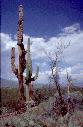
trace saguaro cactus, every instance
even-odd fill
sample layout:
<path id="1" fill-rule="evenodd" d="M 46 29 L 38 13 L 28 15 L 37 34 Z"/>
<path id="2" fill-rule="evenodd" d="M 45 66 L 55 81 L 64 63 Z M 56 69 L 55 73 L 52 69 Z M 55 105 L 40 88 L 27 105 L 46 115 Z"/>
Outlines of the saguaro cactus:
<path id="1" fill-rule="evenodd" d="M 37 71 L 35 76 L 33 78 L 32 75 L 32 64 L 30 54 L 30 38 L 28 38 L 27 49 L 27 51 L 25 51 L 23 43 L 23 8 L 21 4 L 19 7 L 19 18 L 18 25 L 17 38 L 18 44 L 17 42 L 18 47 L 19 57 L 19 62 L 18 67 L 16 67 L 15 62 L 15 50 L 14 46 L 11 50 L 11 67 L 13 72 L 16 76 L 18 78 L 19 84 L 19 91 L 20 99 L 23 100 L 25 99 L 24 92 L 24 88 L 23 83 L 24 85 L 23 79 L 24 75 L 23 77 L 23 73 L 26 67 L 26 79 L 25 77 L 26 83 L 26 100 L 29 100 L 30 96 L 31 98 L 32 93 L 32 89 L 31 82 L 36 80 L 38 76 L 39 68 L 40 67 L 37 67 Z M 25 58 L 26 52 L 27 54 L 27 61 Z"/>
<path id="2" fill-rule="evenodd" d="M 19 62 L 18 67 L 16 67 L 15 62 L 15 50 L 14 46 L 11 50 L 11 65 L 13 73 L 15 74 L 18 79 L 19 83 L 19 95 L 21 100 L 24 100 L 25 99 L 24 94 L 23 78 L 23 73 L 26 67 L 26 63 L 25 56 L 26 52 L 24 48 L 23 41 L 23 8 L 21 4 L 19 7 L 19 18 L 18 25 L 17 38 L 18 44 L 17 42 L 18 47 L 19 57 Z"/>
<path id="3" fill-rule="evenodd" d="M 32 63 L 30 53 L 30 38 L 28 38 L 27 49 L 27 54 L 26 67 L 26 101 L 29 101 L 31 96 L 32 96 L 32 87 L 31 82 L 36 80 L 38 76 L 39 68 L 38 66 L 37 69 L 36 73 L 34 77 L 32 77 Z"/>

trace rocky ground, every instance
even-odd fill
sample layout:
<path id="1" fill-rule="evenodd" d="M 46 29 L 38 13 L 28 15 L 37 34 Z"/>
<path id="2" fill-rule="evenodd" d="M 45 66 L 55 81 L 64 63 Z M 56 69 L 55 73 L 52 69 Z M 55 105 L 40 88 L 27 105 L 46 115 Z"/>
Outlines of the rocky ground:
<path id="1" fill-rule="evenodd" d="M 28 110 L 24 113 L 16 115 L 17 116 L 13 115 L 13 116 L 11 115 L 7 117 L 4 117 L 0 119 L 0 127 L 83 127 L 83 104 L 81 102 L 82 98 L 82 94 L 79 92 L 74 92 L 76 93 L 71 93 L 71 97 L 78 100 L 80 102 L 78 103 L 77 101 L 77 105 L 75 107 L 74 112 L 68 113 L 63 117 L 61 115 L 57 116 L 55 112 L 54 110 L 53 112 L 53 105 L 55 101 L 55 98 L 59 95 L 55 94 L 55 96 L 51 97 L 47 100 L 39 104 L 39 105 L 32 108 L 26 109 Z M 65 94 L 64 97 L 66 96 Z M 12 126 L 7 126 L 10 125 Z"/>

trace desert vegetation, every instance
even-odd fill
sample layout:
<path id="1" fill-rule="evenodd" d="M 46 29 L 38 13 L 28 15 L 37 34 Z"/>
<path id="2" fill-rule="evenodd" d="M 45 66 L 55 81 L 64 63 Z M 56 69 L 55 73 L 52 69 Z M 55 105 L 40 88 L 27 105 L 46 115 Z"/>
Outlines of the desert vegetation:
<path id="1" fill-rule="evenodd" d="M 64 123 L 66 127 L 68 123 L 68 126 L 70 127 L 71 124 L 75 124 L 75 126 L 79 126 L 77 124 L 78 124 L 82 127 L 82 121 L 83 103 L 82 97 L 83 95 L 83 88 L 75 87 L 73 87 L 71 92 L 70 94 L 72 99 L 71 100 L 73 104 L 73 106 L 70 111 L 69 116 L 66 116 L 69 114 L 67 114 L 62 117 L 61 116 L 59 110 L 58 103 L 60 104 L 59 100 L 58 99 L 59 95 L 58 97 L 57 89 L 52 87 L 52 88 L 49 89 L 49 87 L 44 87 L 40 88 L 35 88 L 34 92 L 33 96 L 34 95 L 32 99 L 36 102 L 35 106 L 31 108 L 28 110 L 27 111 L 25 106 L 25 110 L 21 111 L 22 112 L 17 112 L 17 115 L 14 114 L 14 118 L 12 115 L 5 117 L 1 118 L 1 120 L 0 122 L 2 122 L 1 125 L 7 124 L 13 126 L 22 126 L 29 125 L 30 127 L 33 126 L 28 124 L 32 124 L 36 127 L 39 125 L 42 127 L 46 125 L 48 127 L 49 125 L 47 124 L 50 124 L 52 126 L 63 126 Z M 16 88 L 2 88 L 2 109 L 1 107 L 2 113 L 3 115 L 9 113 L 13 112 L 18 111 L 17 107 L 18 99 L 18 89 Z M 65 99 L 67 102 L 67 98 L 64 97 L 67 95 L 67 87 L 61 87 L 62 95 Z M 76 123 L 72 120 L 70 122 L 70 118 L 77 120 L 77 123 Z M 16 122 L 16 119 L 18 119 L 17 121 L 21 120 L 23 121 L 22 123 Z M 44 122 L 44 117 L 47 120 L 45 121 Z M 80 121 L 78 120 L 79 118 L 80 120 Z M 67 104 L 66 106 L 68 106 Z M 35 116 L 36 114 L 36 118 Z M 59 122 L 58 120 L 59 118 Z M 5 123 L 4 121 L 5 119 Z M 72 123 L 73 121 L 74 123 Z M 71 126 L 73 127 L 73 125 Z M 71 105 L 70 106 L 71 108 Z M 24 109 L 24 106 L 23 107 Z"/>
<path id="2" fill-rule="evenodd" d="M 12 103 L 17 103 L 18 99 L 18 88 L 13 88 L 9 87 L 5 88 L 3 86 L 1 89 L 1 97 L 2 107 L 7 107 L 12 108 Z M 35 88 L 34 91 L 33 95 L 34 95 L 32 98 L 37 101 L 36 98 L 40 101 L 39 103 L 43 102 L 44 100 L 48 100 L 50 96 L 51 98 L 53 96 L 57 93 L 57 89 L 53 87 L 49 88 L 48 86 L 44 86 L 40 88 Z M 83 97 L 83 88 L 81 87 L 73 86 L 75 87 L 72 87 L 71 93 L 78 92 L 79 91 L 80 95 L 81 93 Z M 61 87 L 62 95 L 67 94 L 67 87 Z M 11 104 L 8 104 L 9 103 Z"/>
<path id="3" fill-rule="evenodd" d="M 37 70 L 35 76 L 32 75 L 32 62 L 30 52 L 30 37 L 28 37 L 27 50 L 25 50 L 23 42 L 23 8 L 21 4 L 19 7 L 19 14 L 18 25 L 17 38 L 18 54 L 18 67 L 15 63 L 15 49 L 16 48 L 12 47 L 11 52 L 11 64 L 12 72 L 14 73 L 18 80 L 18 88 L 4 87 L 1 88 L 1 107 L 0 126 L 3 127 L 83 127 L 83 88 L 81 87 L 77 87 L 72 84 L 72 77 L 70 77 L 67 71 L 67 84 L 64 88 L 59 81 L 59 63 L 61 59 L 64 50 L 71 44 L 69 43 L 65 45 L 61 42 L 56 46 L 56 50 L 53 54 L 53 52 L 48 53 L 43 48 L 43 51 L 46 55 L 50 65 L 51 73 L 50 78 L 49 76 L 50 81 L 50 85 L 46 84 L 48 85 L 44 86 L 43 83 L 41 88 L 34 87 L 33 89 L 32 84 L 32 82 L 36 80 L 38 77 L 39 67 L 37 67 Z M 26 69 L 25 76 L 23 75 L 24 71 Z M 35 87 L 35 82 L 34 85 Z"/>

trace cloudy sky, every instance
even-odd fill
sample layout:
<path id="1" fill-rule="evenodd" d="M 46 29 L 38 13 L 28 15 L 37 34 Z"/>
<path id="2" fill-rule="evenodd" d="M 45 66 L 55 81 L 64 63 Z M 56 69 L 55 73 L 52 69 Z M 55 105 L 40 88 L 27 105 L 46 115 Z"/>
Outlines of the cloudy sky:
<path id="1" fill-rule="evenodd" d="M 74 83 L 80 85 L 78 84 L 83 85 L 83 1 L 81 0 L 34 0 L 36 1 L 30 0 L 3 0 L 1 6 L 2 4 L 1 15 L 1 34 L 0 32 L 1 38 L 1 77 L 5 79 L 16 80 L 16 79 L 11 70 L 10 58 L 11 54 L 11 47 L 15 45 L 16 51 L 16 64 L 18 64 L 17 59 L 18 59 L 17 42 L 16 35 L 17 31 L 18 13 L 18 8 L 19 4 L 23 4 L 24 8 L 24 33 L 23 37 L 24 39 L 23 41 L 26 49 L 27 39 L 29 35 L 31 39 L 31 54 L 33 65 L 33 74 L 34 76 L 36 70 L 36 66 L 39 65 L 40 71 L 38 80 L 35 82 L 40 83 L 48 83 L 48 77 L 49 77 L 51 73 L 50 66 L 50 62 L 45 52 L 50 53 L 50 57 L 53 57 L 53 55 L 56 50 L 57 43 L 63 42 L 61 43 L 66 44 L 70 42 L 70 46 L 64 50 L 59 66 L 60 82 L 61 80 L 62 84 L 66 84 L 66 68 L 72 77 Z"/>

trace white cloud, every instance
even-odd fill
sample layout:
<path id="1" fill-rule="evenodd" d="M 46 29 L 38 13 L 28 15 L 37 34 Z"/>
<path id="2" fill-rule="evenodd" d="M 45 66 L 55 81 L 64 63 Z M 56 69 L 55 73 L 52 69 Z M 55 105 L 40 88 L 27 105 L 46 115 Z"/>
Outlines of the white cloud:
<path id="1" fill-rule="evenodd" d="M 45 53 L 46 50 L 47 53 L 51 52 L 51 57 L 55 57 L 53 55 L 55 51 L 57 46 L 57 42 L 61 42 L 65 44 L 68 44 L 66 43 L 70 42 L 70 46 L 66 49 L 65 50 L 63 54 L 64 55 L 65 67 L 65 68 L 62 68 L 61 73 L 62 77 L 66 76 L 65 75 L 65 71 L 66 66 L 67 63 L 69 67 L 66 68 L 70 70 L 71 70 L 71 74 L 76 77 L 77 75 L 77 79 L 79 76 L 79 78 L 82 82 L 81 78 L 83 75 L 83 66 L 82 68 L 83 62 L 83 32 L 80 28 L 80 24 L 76 23 L 71 26 L 64 28 L 61 33 L 58 34 L 58 36 L 52 37 L 47 40 L 42 37 L 42 38 L 35 37 L 31 37 L 31 54 L 32 60 L 39 60 L 43 59 L 43 62 L 41 63 L 35 63 L 43 66 L 40 66 L 43 68 L 43 72 L 40 72 L 39 74 L 39 78 L 38 80 L 39 82 L 46 81 L 49 74 L 49 70 L 44 70 L 44 67 L 45 69 L 47 65 L 48 67 L 48 61 L 47 57 Z M 17 44 L 16 37 L 15 35 L 13 40 L 12 36 L 4 33 L 1 33 L 1 42 L 2 54 L 3 56 L 3 51 L 8 52 L 9 49 L 10 51 L 12 46 L 16 47 L 16 52 L 17 50 Z M 24 42 L 23 40 L 26 49 L 27 45 L 28 35 L 23 34 Z M 41 68 L 40 70 L 42 70 Z"/>
<path id="2" fill-rule="evenodd" d="M 80 24 L 76 23 L 77 24 L 74 24 L 71 26 L 65 28 L 61 31 L 65 34 L 72 34 L 76 32 L 79 32 L 80 30 Z"/>
<path id="3" fill-rule="evenodd" d="M 1 45 L 2 51 L 4 51 L 8 50 L 12 47 L 15 47 L 16 45 L 16 40 L 13 40 L 11 36 L 11 35 L 3 33 L 0 33 L 1 41 Z"/>

